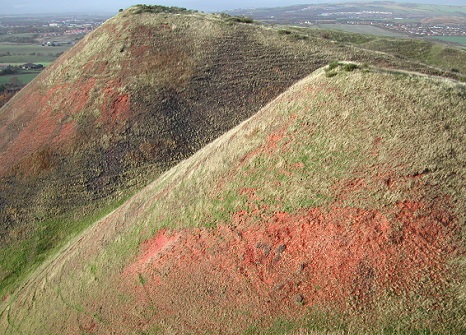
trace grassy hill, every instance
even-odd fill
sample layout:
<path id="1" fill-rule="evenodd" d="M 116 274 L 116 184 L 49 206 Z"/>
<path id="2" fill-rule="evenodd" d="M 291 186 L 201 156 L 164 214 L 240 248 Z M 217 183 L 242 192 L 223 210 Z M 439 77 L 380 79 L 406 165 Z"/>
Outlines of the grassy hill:
<path id="1" fill-rule="evenodd" d="M 319 70 L 290 88 L 254 116 L 171 169 L 112 213 L 95 224 L 32 275 L 19 291 L 2 304 L 1 324 L 6 334 L 27 333 L 157 334 L 186 333 L 262 334 L 311 333 L 443 334 L 462 333 L 465 323 L 465 201 L 464 84 L 401 72 L 332 64 L 331 69 Z"/>
<path id="2" fill-rule="evenodd" d="M 176 8 L 137 6 L 118 14 L 65 54 L 0 110 L 0 246 L 0 294 L 3 298 L 3 326 L 12 334 L 27 326 L 31 333 L 69 332 L 109 331 L 96 323 L 111 325 L 110 318 L 116 312 L 117 300 L 129 303 L 135 299 L 124 287 L 116 298 L 118 276 L 128 266 L 144 290 L 154 291 L 145 284 L 153 274 L 139 271 L 144 261 L 132 268 L 126 262 L 137 255 L 139 244 L 165 228 L 151 245 L 156 250 L 182 238 L 190 241 L 185 251 L 175 250 L 176 257 L 190 260 L 189 250 L 225 250 L 231 245 L 238 255 L 252 254 L 255 261 L 259 249 L 269 258 L 292 250 L 283 243 L 270 242 L 269 222 L 288 220 L 312 221 L 304 211 L 336 225 L 348 216 L 365 215 L 360 221 L 372 224 L 370 216 L 396 218 L 398 230 L 404 232 L 404 210 L 419 215 L 436 207 L 448 228 L 463 229 L 461 169 L 457 169 L 464 159 L 461 134 L 464 87 L 458 80 L 465 80 L 464 51 L 451 48 L 451 62 L 431 64 L 409 47 L 380 50 L 373 40 L 360 35 L 281 27 L 268 27 L 225 15 L 206 15 Z M 284 118 L 261 112 L 265 119 L 239 141 L 224 136 L 221 148 L 207 144 L 254 114 L 297 81 L 334 60 L 356 61 L 361 70 L 350 72 L 356 66 L 332 64 L 333 69 L 317 73 L 308 80 L 329 81 L 323 88 L 319 109 L 335 103 L 334 118 L 358 108 L 355 98 L 375 113 L 357 120 L 368 128 L 351 130 L 353 123 L 322 124 L 328 109 L 302 124 L 292 118 L 287 122 L 303 129 L 301 140 L 316 152 L 297 147 L 291 158 L 285 156 L 254 163 L 258 168 L 251 176 L 242 170 L 243 164 L 264 151 L 259 144 L 265 139 L 274 149 L 281 143 L 280 131 L 289 112 L 284 106 L 271 108 Z M 295 318 L 295 304 L 307 307 L 335 303 L 345 326 L 350 327 L 361 305 L 347 300 L 352 285 L 342 287 L 346 293 L 334 301 L 324 292 L 311 302 L 307 292 L 289 288 L 296 302 L 285 301 L 282 313 L 277 298 L 270 299 L 271 313 L 262 309 L 270 303 L 257 296 L 240 311 L 229 305 L 219 309 L 233 325 L 262 311 L 264 317 L 258 317 L 257 330 Z M 462 254 L 456 231 L 452 236 L 440 236 L 434 251 L 422 245 L 422 253 L 439 255 L 428 265 L 433 272 L 421 271 L 427 283 L 435 282 L 452 307 L 444 308 L 428 286 L 412 287 L 415 292 L 427 291 L 413 306 L 403 311 L 406 315 L 426 304 L 430 312 L 420 313 L 420 321 L 432 316 L 434 320 L 425 327 L 435 327 L 436 316 L 429 313 L 441 309 L 440 318 L 458 313 L 457 302 L 442 292 L 458 289 L 463 277 L 453 280 L 446 258 L 447 252 Z M 365 176 L 367 163 L 374 174 L 379 166 L 358 151 L 344 150 L 333 158 L 334 151 L 350 142 L 358 146 L 369 145 L 360 136 L 379 132 L 391 139 L 385 144 L 382 134 L 370 139 L 376 147 L 389 144 L 389 149 L 382 149 L 385 161 L 397 163 L 397 155 L 406 150 L 415 160 L 381 167 L 380 175 Z M 187 307 L 186 294 L 175 295 L 176 288 L 201 290 L 201 277 L 224 282 L 238 277 L 236 272 L 214 275 L 211 263 L 195 263 L 205 274 L 188 267 L 186 273 L 200 276 L 189 289 L 170 276 L 165 289 L 170 300 Z M 183 316 L 169 312 L 162 318 L 141 322 L 149 327 L 199 330 L 205 319 L 195 313 L 180 326 L 174 320 Z M 256 274 L 246 266 L 246 283 L 236 290 L 240 296 L 271 295 L 268 285 L 276 280 Z M 137 332 L 136 319 L 156 306 L 143 299 L 122 323 Z M 293 93 L 298 87 L 287 93 L 294 108 L 305 114 L 313 109 L 301 110 L 299 101 L 313 92 Z M 105 286 L 111 290 L 104 312 L 92 312 Z M 294 264 L 307 276 L 311 270 L 302 254 L 291 253 Z M 127 198 L 174 167 L 150 188 L 153 195 L 142 193 L 120 207 Z M 417 179 L 433 177 L 444 186 L 423 191 Z M 406 288 L 416 281 L 413 275 L 394 292 L 396 302 L 403 301 Z M 249 225 L 259 230 L 236 247 L 230 239 L 236 234 L 248 234 Z M 22 311 L 15 304 L 24 298 L 44 311 Z M 119 217 L 111 216 L 81 235 L 82 231 L 118 207 Z M 222 319 L 213 309 L 192 304 L 199 313 Z M 416 130 L 426 135 L 421 145 L 404 143 L 418 136 Z M 184 188 L 173 193 L 168 177 L 177 179 Z M 433 80 L 410 75 L 408 70 L 444 78 Z M 346 276 L 346 272 L 325 273 L 336 283 Z M 386 248 L 387 266 L 400 256 Z M 75 282 L 66 269 L 83 267 Z M 241 269 L 240 259 L 217 260 Z M 332 81 L 349 86 L 339 93 L 331 86 Z M 422 323 L 407 317 L 399 326 Z M 337 131 L 351 137 L 324 138 Z M 393 239 L 407 240 L 405 233 L 395 232 Z M 376 284 L 377 289 L 389 287 L 389 279 Z M 206 237 L 206 243 L 192 240 L 194 234 Z M 186 164 L 202 165 L 202 172 L 188 168 Z M 418 247 L 407 245 L 402 253 L 409 254 Z M 438 141 L 425 150 L 425 158 L 419 146 Z M 390 271 L 404 276 L 404 265 Z M 444 329 L 458 329 L 458 323 L 447 323 Z M 255 213 L 252 218 L 242 217 L 242 210 Z M 314 288 L 322 287 L 323 278 L 313 281 Z M 185 263 L 162 265 L 183 269 Z M 427 202 L 416 203 L 426 191 Z M 314 267 L 322 272 L 325 259 Z M 403 119 L 390 119 L 396 110 Z M 349 170 L 355 178 L 342 180 Z M 205 328 L 220 331 L 217 323 Z M 351 85 L 360 92 L 352 98 Z M 389 127 L 382 116 L 389 112 Z M 197 227 L 197 231 L 171 229 Z M 182 161 L 204 147 L 194 158 Z M 336 207 L 340 217 L 329 215 Z M 408 228 L 415 233 L 426 234 L 417 228 Z M 431 225 L 429 213 L 423 223 Z M 381 315 L 379 325 L 389 321 Z M 369 70 L 374 65 L 387 70 Z M 425 262 L 422 255 L 413 263 Z M 239 226 L 228 233 L 222 229 Z M 250 249 L 253 239 L 259 247 Z M 364 299 L 353 292 L 352 299 Z M 301 168 L 313 166 L 306 174 Z M 159 305 L 164 312 L 171 308 Z M 196 299 L 204 300 L 203 292 Z"/>

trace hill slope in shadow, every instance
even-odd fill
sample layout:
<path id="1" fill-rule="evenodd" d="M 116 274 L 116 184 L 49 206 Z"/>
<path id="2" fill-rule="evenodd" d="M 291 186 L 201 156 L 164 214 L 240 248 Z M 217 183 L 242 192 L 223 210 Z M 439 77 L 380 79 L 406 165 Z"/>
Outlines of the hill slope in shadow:
<path id="1" fill-rule="evenodd" d="M 20 290 L 2 304 L 1 325 L 6 334 L 25 333 L 43 334 L 58 333 L 128 334 L 189 333 L 301 333 L 307 331 L 319 333 L 462 333 L 465 323 L 465 168 L 465 84 L 407 73 L 333 63 L 332 70 L 319 70 L 292 87 L 252 117 L 165 173 L 115 211 L 89 229 L 33 274 Z"/>

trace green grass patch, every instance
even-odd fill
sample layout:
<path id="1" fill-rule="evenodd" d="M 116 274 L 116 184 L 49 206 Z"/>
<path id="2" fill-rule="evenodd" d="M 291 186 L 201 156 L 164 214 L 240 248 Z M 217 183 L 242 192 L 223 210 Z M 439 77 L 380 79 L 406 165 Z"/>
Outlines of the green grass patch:
<path id="1" fill-rule="evenodd" d="M 8 56 L 1 56 L 0 59 L 0 63 L 5 64 L 18 64 L 33 63 L 52 62 L 61 54 L 59 53 L 55 54 L 41 55 L 28 55 L 16 54 Z"/>
<path id="2" fill-rule="evenodd" d="M 44 62 L 48 63 L 52 62 L 64 52 L 71 48 L 72 45 L 68 45 L 53 47 L 39 45 L 21 44 L 16 44 L 0 43 L 0 64 L 12 64 L 39 63 L 43 64 Z"/>
<path id="3" fill-rule="evenodd" d="M 435 37 L 435 39 L 447 42 L 450 42 L 460 44 L 466 46 L 466 36 L 437 36 L 439 37 Z"/>
<path id="4" fill-rule="evenodd" d="M 137 5 L 132 8 L 133 14 L 150 13 L 156 14 L 159 13 L 170 13 L 177 14 L 191 12 L 194 12 L 185 8 L 184 8 L 172 6 L 150 5 L 145 5 L 139 4 L 141 5 Z"/>
<path id="5" fill-rule="evenodd" d="M 49 257 L 58 251 L 68 241 L 83 231 L 88 227 L 111 212 L 122 204 L 125 200 L 121 200 L 96 210 L 91 214 L 84 216 L 79 221 L 73 221 L 67 218 L 38 222 L 33 232 L 26 238 L 19 242 L 13 243 L 4 248 L 0 248 L 0 273 L 2 277 L 0 281 L 0 297 L 4 296 L 17 288 L 26 277 L 30 273 L 34 270 Z"/>
<path id="6" fill-rule="evenodd" d="M 36 72 L 30 71 L 32 72 L 12 75 L 4 75 L 0 76 L 0 85 L 4 84 L 9 83 L 13 80 L 14 81 L 18 80 L 20 84 L 26 84 L 33 80 L 40 72 L 38 71 L 34 71 Z"/>
<path id="7" fill-rule="evenodd" d="M 6 66 L 11 65 L 9 66 L 14 66 L 18 67 L 25 64 L 24 62 L 19 62 L 21 63 L 0 63 L 0 66 Z M 53 65 L 53 61 L 49 61 L 51 62 L 40 62 L 40 64 L 41 64 L 45 67 L 47 67 L 51 65 L 52 63 Z"/>
<path id="8" fill-rule="evenodd" d="M 367 25 L 360 25 L 338 24 L 320 24 L 319 27 L 326 29 L 340 30 L 345 32 L 352 33 L 372 35 L 378 36 L 395 37 L 403 37 L 404 35 L 386 30 L 378 27 Z"/>
<path id="9" fill-rule="evenodd" d="M 43 46 L 39 44 L 16 44 L 0 43 L 0 54 L 10 53 L 12 55 L 28 55 L 34 53 L 44 55 L 55 55 L 59 53 L 63 52 L 69 49 L 72 45 L 52 46 Z"/>
<path id="10" fill-rule="evenodd" d="M 346 72 L 351 72 L 361 67 L 357 64 L 353 63 L 341 63 L 336 61 L 332 61 L 324 70 L 325 72 L 327 77 L 333 77 L 337 75 L 338 74 L 338 70 L 339 68 Z"/>
<path id="11" fill-rule="evenodd" d="M 294 330 L 298 328 L 298 323 L 294 320 L 288 320 L 280 318 L 275 321 L 273 325 L 269 330 L 270 334 L 287 334 Z"/>

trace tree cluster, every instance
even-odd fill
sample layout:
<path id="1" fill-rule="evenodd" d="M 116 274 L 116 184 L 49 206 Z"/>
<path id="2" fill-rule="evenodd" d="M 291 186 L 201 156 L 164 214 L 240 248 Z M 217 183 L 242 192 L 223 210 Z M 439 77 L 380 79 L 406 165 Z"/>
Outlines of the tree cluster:
<path id="1" fill-rule="evenodd" d="M 172 6 L 150 5 L 143 5 L 141 4 L 136 6 L 136 10 L 133 12 L 136 14 L 145 13 L 143 12 L 156 13 L 174 13 L 176 14 L 190 12 L 193 12 L 184 8 Z"/>

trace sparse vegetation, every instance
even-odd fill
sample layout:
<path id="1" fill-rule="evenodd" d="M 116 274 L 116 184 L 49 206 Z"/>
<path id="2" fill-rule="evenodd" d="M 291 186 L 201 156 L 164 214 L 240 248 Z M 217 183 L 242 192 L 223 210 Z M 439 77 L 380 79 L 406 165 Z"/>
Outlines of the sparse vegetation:
<path id="1" fill-rule="evenodd" d="M 461 64 L 461 68 L 454 68 L 463 76 L 457 77 L 466 82 L 466 69 L 462 60 L 466 55 L 466 50 L 459 47 L 450 46 L 429 41 L 421 40 L 373 36 L 335 30 L 309 29 L 292 27 L 285 29 L 281 28 L 278 33 L 284 35 L 302 36 L 308 39 L 317 37 L 345 45 L 352 45 L 357 48 L 366 49 L 383 52 L 398 58 L 415 62 L 418 62 L 437 67 L 450 71 L 451 67 L 447 64 Z"/>
<path id="2" fill-rule="evenodd" d="M 464 123 L 458 88 L 434 79 L 367 72 L 347 72 L 349 76 L 337 76 L 329 81 L 322 70 L 299 84 L 251 119 L 181 163 L 124 205 L 113 215 L 93 228 L 94 236 L 74 246 L 80 250 L 66 256 L 66 263 L 54 265 L 61 275 L 49 279 L 52 286 L 59 279 L 60 295 L 36 293 L 33 311 L 17 309 L 23 298 L 11 303 L 10 320 L 18 328 L 19 313 L 28 313 L 29 326 L 41 323 L 42 317 L 61 318 L 65 309 L 79 320 L 95 315 L 95 301 L 99 301 L 99 321 L 95 331 L 125 329 L 124 322 L 141 322 L 147 327 L 162 329 L 167 325 L 179 332 L 196 331 L 199 323 L 203 329 L 218 332 L 221 326 L 226 333 L 234 331 L 278 333 L 296 331 L 407 334 L 421 332 L 445 334 L 458 332 L 462 324 L 461 303 L 453 298 L 463 277 L 456 277 L 452 282 L 446 281 L 432 290 L 426 283 L 437 278 L 424 263 L 398 277 L 398 285 L 421 273 L 426 282 L 410 281 L 407 289 L 419 298 L 408 302 L 403 294 L 384 290 L 379 292 L 375 283 L 367 305 L 361 305 L 356 296 L 349 297 L 347 310 L 340 311 L 327 304 L 328 309 L 312 308 L 305 293 L 281 288 L 268 295 L 247 288 L 248 302 L 230 305 L 229 294 L 238 285 L 245 290 L 265 261 L 258 257 L 254 266 L 244 268 L 241 281 L 230 280 L 226 289 L 222 290 L 222 281 L 208 276 L 225 273 L 205 261 L 228 255 L 222 266 L 234 262 L 235 252 L 223 252 L 222 245 L 238 248 L 234 241 L 247 239 L 254 230 L 279 220 L 275 213 L 292 216 L 294 222 L 307 222 L 317 229 L 320 225 L 310 217 L 305 221 L 298 215 L 314 208 L 324 208 L 321 215 L 346 208 L 357 208 L 348 219 L 344 237 L 354 241 L 349 233 L 356 229 L 358 211 L 378 209 L 373 213 L 389 225 L 398 223 L 396 219 L 390 219 L 394 208 L 421 195 L 426 207 L 416 214 L 426 218 L 430 207 L 439 201 L 437 194 L 450 194 L 458 201 L 463 201 L 456 191 L 464 181 L 444 177 L 444 171 L 454 166 L 462 154 L 459 125 Z M 150 245 L 138 248 L 137 244 L 155 237 L 161 228 L 168 229 L 166 241 L 200 241 L 208 256 L 199 258 L 186 249 L 179 255 L 179 242 L 164 250 L 161 238 L 154 246 L 167 253 L 165 257 L 153 257 L 147 268 L 136 271 L 132 280 L 127 264 L 147 255 Z M 263 275 L 272 274 L 283 276 L 279 267 L 284 261 L 279 256 L 292 254 L 292 236 L 285 243 L 278 234 L 275 248 L 267 247 L 267 230 L 262 239 L 254 240 L 255 249 L 274 260 Z M 304 310 L 310 311 L 290 319 L 278 316 L 268 319 L 267 313 L 253 314 L 276 304 L 275 299 L 281 299 L 280 309 L 293 313 Z M 160 323 L 150 310 L 164 311 L 166 301 L 189 308 L 190 314 L 182 310 Z M 432 313 L 426 306 L 434 305 L 438 294 L 449 301 L 449 307 Z M 450 207 L 447 202 L 438 207 L 450 211 L 449 217 L 461 217 L 462 206 Z M 208 323 L 219 309 L 225 314 L 222 323 Z M 86 295 L 80 294 L 79 285 L 87 282 L 90 274 L 94 279 L 91 286 L 86 285 Z M 448 135 L 438 139 L 435 129 L 448 125 Z M 379 268 L 373 263 L 374 280 L 385 282 Z M 456 150 L 448 151 L 449 158 L 439 159 L 445 148 L 453 144 Z M 331 62 L 333 70 L 344 69 L 345 63 Z M 450 256 L 446 243 L 436 252 Z M 128 279 L 131 291 L 122 288 L 122 277 Z M 110 321 L 112 315 L 124 313 L 127 318 Z M 400 230 L 415 239 L 415 230 L 404 231 L 406 227 Z M 415 99 L 420 88 L 425 94 L 422 100 Z M 405 240 L 396 242 L 398 248 L 406 248 Z M 299 268 L 304 272 L 310 265 L 304 261 Z M 453 268 L 447 267 L 450 275 L 459 276 Z M 256 316 L 244 321 L 242 313 Z M 67 306 L 82 306 L 71 312 Z M 106 229 L 109 225 L 119 228 L 115 231 Z M 211 242 L 209 233 L 219 237 Z M 289 271 L 290 280 L 299 280 Z M 225 229 L 233 233 L 217 235 Z M 417 249 L 413 249 L 410 257 L 416 257 Z M 138 311 L 130 309 L 137 301 Z M 54 314 L 46 307 L 54 305 Z M 315 290 L 325 292 L 320 284 Z M 106 269 L 104 275 L 95 269 Z M 235 269 L 227 276 L 236 276 Z M 381 245 L 392 242 L 380 240 Z M 120 294 L 130 295 L 122 300 Z M 438 322 L 439 318 L 452 322 Z M 294 223 L 288 229 L 297 229 Z M 193 268 L 183 269 L 189 263 Z"/>
<path id="3" fill-rule="evenodd" d="M 177 14 L 189 12 L 194 12 L 185 8 L 172 6 L 150 5 L 148 5 L 140 4 L 133 7 L 132 6 L 132 11 L 134 14 L 149 13 L 155 13 L 153 14 L 162 13 L 168 13 Z"/>
<path id="4" fill-rule="evenodd" d="M 360 66 L 354 63 L 333 61 L 325 68 L 325 72 L 327 77 L 333 77 L 337 75 L 338 73 L 338 69 L 341 68 L 345 71 L 347 72 L 351 72 L 355 70 L 360 68 Z"/>
<path id="5" fill-rule="evenodd" d="M 254 22 L 252 18 L 241 16 L 233 16 L 228 18 L 228 20 L 232 22 L 245 23 L 249 24 Z"/>
<path id="6" fill-rule="evenodd" d="M 466 51 L 462 49 L 435 43 L 428 41 L 423 41 L 411 39 L 400 39 L 380 38 L 360 44 L 362 47 L 373 50 L 380 51 L 392 54 L 401 58 L 405 58 L 414 61 L 423 63 L 434 66 L 443 68 L 450 71 L 451 67 L 447 64 L 458 64 L 458 69 L 464 76 L 466 73 L 466 65 L 459 59 L 465 59 Z"/>

